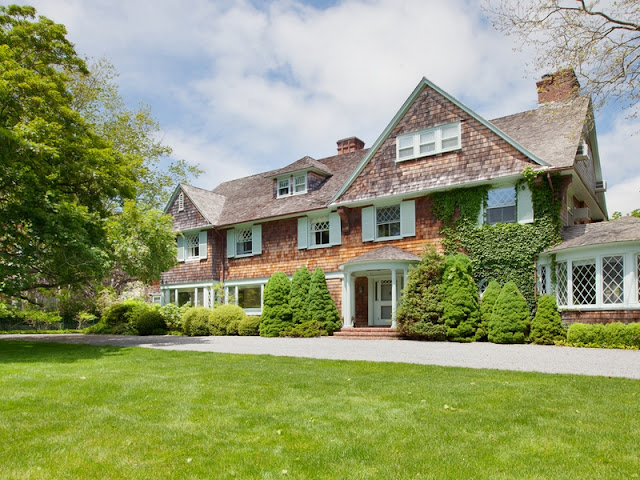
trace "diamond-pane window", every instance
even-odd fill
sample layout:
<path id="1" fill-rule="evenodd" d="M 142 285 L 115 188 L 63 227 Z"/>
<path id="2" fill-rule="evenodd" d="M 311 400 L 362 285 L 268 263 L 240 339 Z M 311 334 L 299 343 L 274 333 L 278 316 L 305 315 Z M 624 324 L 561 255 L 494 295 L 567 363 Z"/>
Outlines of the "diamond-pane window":
<path id="1" fill-rule="evenodd" d="M 322 217 L 311 220 L 311 224 L 310 228 L 311 232 L 311 241 L 312 245 L 316 246 L 321 245 L 328 245 L 330 242 L 329 231 L 330 225 L 328 217 Z"/>
<path id="2" fill-rule="evenodd" d="M 252 254 L 253 250 L 252 239 L 252 228 L 242 230 L 238 230 L 236 234 L 237 242 L 237 255 Z"/>
<path id="3" fill-rule="evenodd" d="M 610 256 L 602 258 L 603 299 L 603 303 L 608 304 L 616 304 L 623 303 L 624 297 L 624 256 Z"/>
<path id="4" fill-rule="evenodd" d="M 191 235 L 186 235 L 185 238 L 186 250 L 187 254 L 187 258 L 191 259 L 195 258 L 199 258 L 199 234 L 193 234 Z"/>
<path id="5" fill-rule="evenodd" d="M 501 222 L 504 223 L 514 223 L 516 220 L 516 192 L 515 187 L 508 187 L 504 188 L 494 189 L 488 191 L 487 210 L 487 223 L 491 225 Z"/>
<path id="6" fill-rule="evenodd" d="M 636 256 L 636 269 L 637 273 L 636 278 L 637 276 L 637 283 L 638 297 L 640 300 L 640 255 Z"/>
<path id="7" fill-rule="evenodd" d="M 547 267 L 546 265 L 542 265 L 540 269 L 539 286 L 539 291 L 540 295 L 543 295 L 547 294 Z"/>
<path id="8" fill-rule="evenodd" d="M 395 206 L 376 208 L 377 238 L 391 237 L 400 236 L 400 205 L 393 205 Z"/>
<path id="9" fill-rule="evenodd" d="M 558 306 L 559 305 L 567 306 L 568 302 L 568 293 L 567 262 L 559 262 L 556 266 L 556 294 Z"/>
<path id="10" fill-rule="evenodd" d="M 576 261 L 572 262 L 573 296 L 573 305 L 594 305 L 596 302 L 596 270 L 595 259 Z"/>

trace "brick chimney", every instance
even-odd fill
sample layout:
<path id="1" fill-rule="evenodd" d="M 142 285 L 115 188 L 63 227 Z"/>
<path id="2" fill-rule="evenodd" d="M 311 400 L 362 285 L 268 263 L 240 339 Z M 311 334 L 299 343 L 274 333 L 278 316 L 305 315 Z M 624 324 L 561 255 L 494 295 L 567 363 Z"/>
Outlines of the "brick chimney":
<path id="1" fill-rule="evenodd" d="M 550 102 L 560 102 L 570 100 L 576 98 L 579 94 L 580 85 L 573 69 L 565 69 L 554 73 L 544 75 L 541 80 L 536 83 L 538 94 L 538 103 L 542 104 Z"/>
<path id="2" fill-rule="evenodd" d="M 352 152 L 363 149 L 365 145 L 363 141 L 358 138 L 354 136 L 337 141 L 337 151 L 339 155 Z"/>

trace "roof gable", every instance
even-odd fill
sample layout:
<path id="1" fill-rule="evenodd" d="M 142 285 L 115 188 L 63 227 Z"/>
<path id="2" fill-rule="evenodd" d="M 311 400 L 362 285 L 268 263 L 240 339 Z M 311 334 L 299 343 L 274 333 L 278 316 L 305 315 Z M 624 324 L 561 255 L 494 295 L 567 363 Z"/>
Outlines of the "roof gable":
<path id="1" fill-rule="evenodd" d="M 323 163 L 308 156 L 306 156 L 280 169 L 269 172 L 266 178 L 275 178 L 284 175 L 307 171 L 312 171 L 326 177 L 332 174 L 329 168 Z"/>
<path id="2" fill-rule="evenodd" d="M 211 225 L 215 225 L 218 221 L 225 202 L 225 198 L 211 191 L 184 184 L 179 184 L 174 191 L 165 208 L 164 212 L 168 213 L 176 201 L 182 191 L 192 204 L 207 222 Z"/>
<path id="3" fill-rule="evenodd" d="M 494 178 L 520 174 L 527 165 L 541 167 L 549 165 L 491 123 L 429 81 L 424 77 L 379 137 L 353 173 L 332 200 L 334 204 L 351 203 L 357 201 L 364 201 L 383 195 L 396 195 L 423 192 L 429 190 L 448 188 L 479 182 L 486 182 Z M 504 154 L 505 159 L 504 166 L 497 162 L 485 165 L 479 158 L 472 167 L 461 157 L 459 151 L 418 158 L 414 160 L 395 163 L 395 140 L 396 136 L 418 131 L 452 122 L 461 122 L 463 140 L 471 132 L 482 137 L 475 143 L 490 144 L 494 147 L 492 155 Z M 369 186 L 359 185 L 353 188 L 360 176 L 376 177 Z M 377 169 L 371 166 L 373 159 L 378 163 L 383 156 L 386 164 Z M 371 187 L 374 182 L 377 186 L 374 193 Z M 471 152 L 472 148 L 468 148 L 461 153 Z"/>

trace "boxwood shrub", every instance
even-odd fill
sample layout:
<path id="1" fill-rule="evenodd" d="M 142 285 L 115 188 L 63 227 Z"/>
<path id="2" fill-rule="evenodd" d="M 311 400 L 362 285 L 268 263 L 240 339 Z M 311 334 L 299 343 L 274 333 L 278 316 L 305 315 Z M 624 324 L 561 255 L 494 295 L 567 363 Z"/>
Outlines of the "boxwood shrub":
<path id="1" fill-rule="evenodd" d="M 203 336 L 212 334 L 211 327 L 212 325 L 211 320 L 212 310 L 205 307 L 200 306 L 189 308 L 185 313 L 182 321 L 185 334 L 191 336 Z"/>
<path id="2" fill-rule="evenodd" d="M 212 334 L 219 335 L 238 335 L 238 329 L 240 322 L 244 320 L 247 316 L 245 312 L 241 307 L 234 305 L 219 305 L 213 309 L 211 316 Z"/>
<path id="3" fill-rule="evenodd" d="M 139 335 L 143 335 L 160 334 L 166 332 L 166 325 L 165 318 L 159 310 L 149 310 L 138 317 L 136 324 Z"/>
<path id="4" fill-rule="evenodd" d="M 260 316 L 247 316 L 239 322 L 238 327 L 238 334 L 242 336 L 259 336 Z"/>
<path id="5" fill-rule="evenodd" d="M 593 324 L 575 323 L 570 325 L 567 334 L 567 344 L 572 346 L 585 347 L 608 348 L 640 348 L 640 323 L 636 323 L 624 324 L 619 322 L 604 324 Z"/>

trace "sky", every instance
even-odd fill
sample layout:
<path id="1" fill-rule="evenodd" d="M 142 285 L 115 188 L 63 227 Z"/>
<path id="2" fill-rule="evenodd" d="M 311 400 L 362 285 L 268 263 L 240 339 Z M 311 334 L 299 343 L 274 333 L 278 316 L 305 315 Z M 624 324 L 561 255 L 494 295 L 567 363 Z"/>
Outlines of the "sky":
<path id="1" fill-rule="evenodd" d="M 282 167 L 306 155 L 318 159 L 336 154 L 336 140 L 356 135 L 370 147 L 424 76 L 488 120 L 537 107 L 536 81 L 543 74 L 530 68 L 533 52 L 515 51 L 513 40 L 494 29 L 476 0 L 284 0 L 264 1 L 252 0 L 33 0 L 19 3 L 32 5 L 43 15 L 67 27 L 68 36 L 81 56 L 110 59 L 118 71 L 120 91 L 129 105 L 149 104 L 162 129 L 162 140 L 173 148 L 175 157 L 200 166 L 205 173 L 190 183 L 208 190 L 227 180 Z M 608 183 L 607 201 L 609 213 L 640 208 L 640 171 L 637 158 L 640 147 L 640 119 L 628 119 L 623 109 L 612 106 L 597 114 L 596 124 L 603 177 Z"/>

